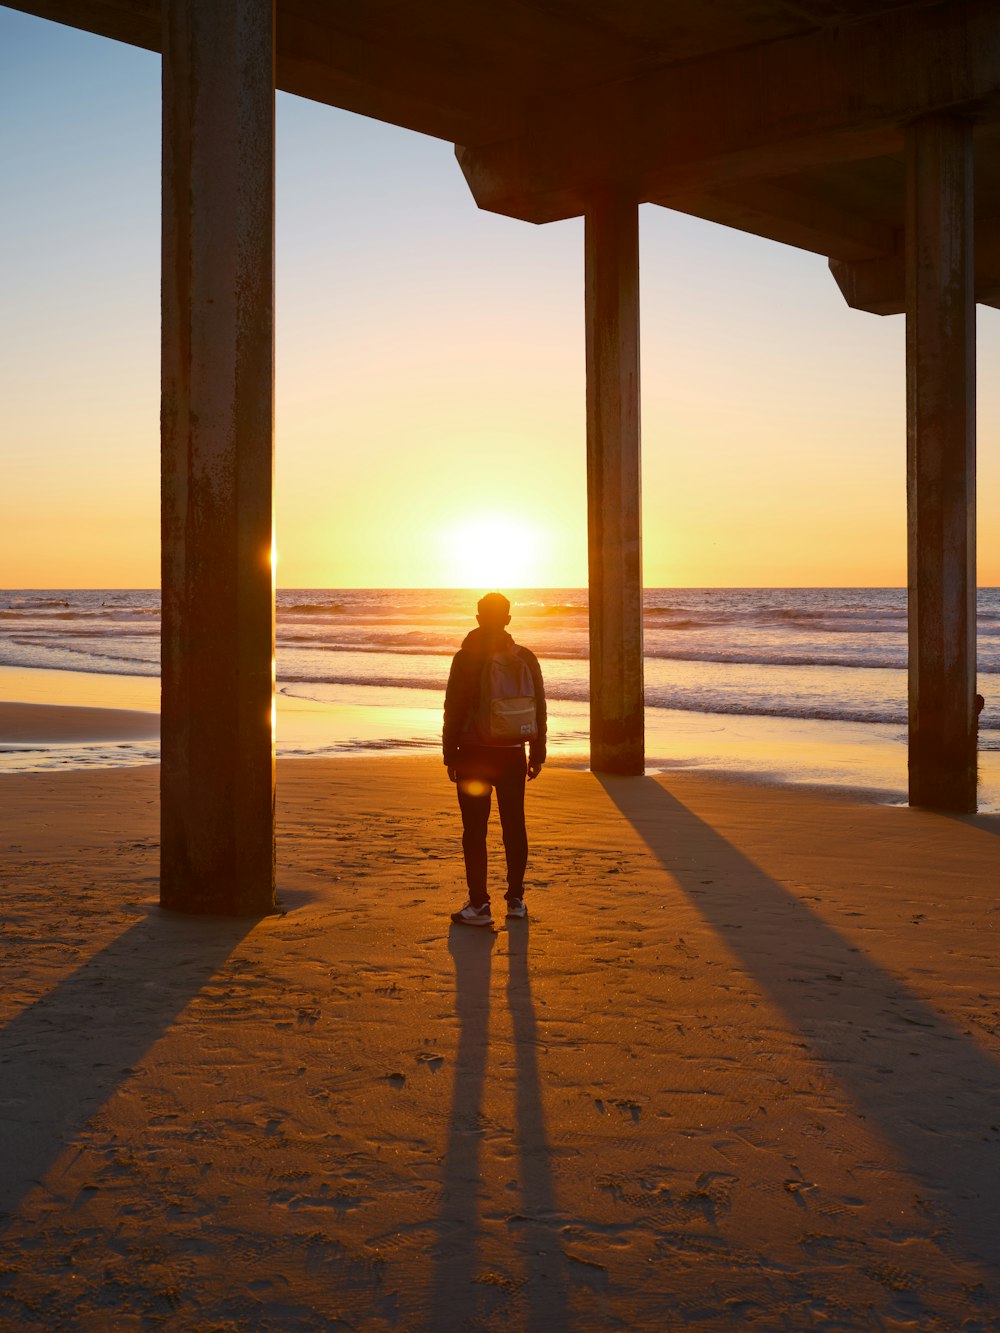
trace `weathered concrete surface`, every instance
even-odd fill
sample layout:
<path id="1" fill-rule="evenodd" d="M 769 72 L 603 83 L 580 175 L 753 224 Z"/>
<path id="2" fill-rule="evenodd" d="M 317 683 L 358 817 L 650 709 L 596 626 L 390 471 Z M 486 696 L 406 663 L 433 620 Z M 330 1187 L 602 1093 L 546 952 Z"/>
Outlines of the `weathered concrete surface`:
<path id="1" fill-rule="evenodd" d="M 274 751 L 272 730 L 274 611 L 272 571 L 274 99 L 273 78 L 273 0 L 243 0 L 236 6 L 172 0 L 164 6 L 162 373 L 162 656 L 161 903 L 181 911 L 254 915 L 272 910 L 274 894 Z"/>
<path id="2" fill-rule="evenodd" d="M 936 117 L 918 120 L 907 132 L 907 342 L 908 568 L 909 603 L 909 803 L 942 810 L 972 811 L 976 803 L 976 730 L 974 705 L 976 648 L 975 563 L 975 310 L 973 274 L 971 126 L 964 119 Z"/>
<path id="3" fill-rule="evenodd" d="M 419 5 L 392 0 L 277 0 L 276 76 L 279 89 L 398 124 L 460 144 L 489 144 L 522 132 L 540 101 L 573 93 L 581 87 L 623 82 L 654 64 L 668 66 L 722 50 L 769 44 L 822 27 L 854 23 L 872 14 L 897 10 L 900 27 L 922 0 L 741 0 L 719 5 L 696 0 L 625 0 L 612 6 L 604 0 L 531 0 L 437 0 Z M 14 0 L 13 7 L 154 50 L 161 49 L 160 0 Z"/>
<path id="4" fill-rule="evenodd" d="M 585 296 L 586 316 L 588 529 L 589 553 L 591 765 L 596 772 L 641 775 L 644 765 L 644 727 L 639 379 L 639 266 L 637 205 L 628 198 L 610 197 L 595 201 L 587 212 L 585 226 Z"/>
<path id="5" fill-rule="evenodd" d="M 906 307 L 905 245 L 901 228 L 892 253 L 855 262 L 830 261 L 830 269 L 848 306 L 880 315 L 903 314 Z M 974 234 L 974 248 L 975 300 L 981 304 L 1000 306 L 1000 218 L 976 219 Z"/>
<path id="6" fill-rule="evenodd" d="M 1000 8 L 990 0 L 950 0 L 944 4 L 911 6 L 905 16 L 885 11 L 839 27 L 824 27 L 767 44 L 713 52 L 687 62 L 662 67 L 651 62 L 627 78 L 580 86 L 571 94 L 539 98 L 521 135 L 478 145 L 467 143 L 459 154 L 460 164 L 479 207 L 538 223 L 581 214 L 594 189 L 626 189 L 637 199 L 701 214 L 692 194 L 735 182 L 788 176 L 793 194 L 808 190 L 811 173 L 830 164 L 855 163 L 896 153 L 902 146 L 904 126 L 918 115 L 964 106 L 990 117 L 1000 92 Z M 846 180 L 841 200 L 865 211 L 864 193 L 855 199 Z"/>

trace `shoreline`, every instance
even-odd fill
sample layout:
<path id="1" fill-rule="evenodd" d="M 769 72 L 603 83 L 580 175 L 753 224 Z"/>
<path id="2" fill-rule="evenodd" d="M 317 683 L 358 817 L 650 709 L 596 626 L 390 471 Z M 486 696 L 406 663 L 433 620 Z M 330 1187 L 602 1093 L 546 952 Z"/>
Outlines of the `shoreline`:
<path id="1" fill-rule="evenodd" d="M 669 776 L 686 771 L 756 785 L 838 792 L 883 805 L 906 803 L 906 732 L 886 724 L 705 713 L 647 708 L 647 774 Z M 0 666 L 0 757 L 0 773 L 139 766 L 158 762 L 159 678 Z M 439 745 L 441 701 L 435 693 L 345 686 L 324 702 L 278 691 L 277 757 L 359 757 L 376 754 L 435 753 Z M 587 769 L 587 719 L 585 707 L 555 702 L 550 709 L 550 765 Z M 980 811 L 1000 810 L 1000 749 L 980 752 Z M 28 719 L 38 722 L 33 735 Z"/>

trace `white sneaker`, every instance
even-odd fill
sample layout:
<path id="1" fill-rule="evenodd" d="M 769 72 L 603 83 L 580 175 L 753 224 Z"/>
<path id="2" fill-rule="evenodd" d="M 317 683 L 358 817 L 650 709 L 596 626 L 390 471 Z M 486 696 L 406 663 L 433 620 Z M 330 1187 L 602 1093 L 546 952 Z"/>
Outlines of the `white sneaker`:
<path id="1" fill-rule="evenodd" d="M 507 906 L 506 915 L 508 919 L 521 919 L 527 917 L 527 908 L 522 898 L 516 898 L 507 900 Z"/>
<path id="2" fill-rule="evenodd" d="M 494 924 L 489 901 L 477 909 L 469 901 L 458 911 L 451 914 L 451 919 L 453 923 L 475 926 L 485 926 L 490 927 Z"/>

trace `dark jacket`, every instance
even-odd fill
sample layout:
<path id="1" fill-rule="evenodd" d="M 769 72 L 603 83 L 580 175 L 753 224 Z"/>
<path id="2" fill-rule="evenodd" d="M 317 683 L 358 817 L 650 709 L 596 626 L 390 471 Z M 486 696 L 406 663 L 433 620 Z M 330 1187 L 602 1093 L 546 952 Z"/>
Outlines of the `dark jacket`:
<path id="1" fill-rule="evenodd" d="M 538 736 L 529 742 L 529 756 L 534 763 L 542 764 L 546 757 L 547 713 L 542 676 L 537 659 L 528 649 L 517 645 L 506 631 L 488 631 L 478 627 L 467 635 L 453 660 L 447 686 L 444 710 L 443 743 L 444 764 L 455 767 L 460 746 L 478 743 L 471 730 L 473 717 L 479 705 L 482 674 L 488 656 L 493 652 L 515 650 L 524 660 L 532 675 L 535 689 Z"/>

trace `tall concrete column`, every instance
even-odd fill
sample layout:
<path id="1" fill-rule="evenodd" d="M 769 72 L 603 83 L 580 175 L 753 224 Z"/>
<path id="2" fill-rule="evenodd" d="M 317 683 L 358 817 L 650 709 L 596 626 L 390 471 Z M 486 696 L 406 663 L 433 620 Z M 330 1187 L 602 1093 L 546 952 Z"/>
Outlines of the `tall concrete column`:
<path id="1" fill-rule="evenodd" d="M 591 768 L 604 773 L 641 774 L 644 768 L 644 726 L 639 377 L 639 276 L 638 209 L 634 200 L 618 197 L 595 198 L 585 216 L 585 300 L 587 391 L 587 461 L 589 549 Z"/>
<path id="2" fill-rule="evenodd" d="M 907 382 L 909 674 L 909 800 L 912 805 L 962 812 L 976 809 L 976 722 L 974 705 L 976 661 L 975 495 L 975 313 L 973 247 L 973 158 L 971 125 L 962 119 L 942 116 L 923 119 L 908 127 L 906 139 L 906 342 Z"/>
<path id="3" fill-rule="evenodd" d="M 257 915 L 274 909 L 274 773 L 273 708 L 274 598 L 272 569 L 273 507 L 274 0 L 163 0 L 162 453 L 162 607 L 161 904 L 185 912 Z"/>

